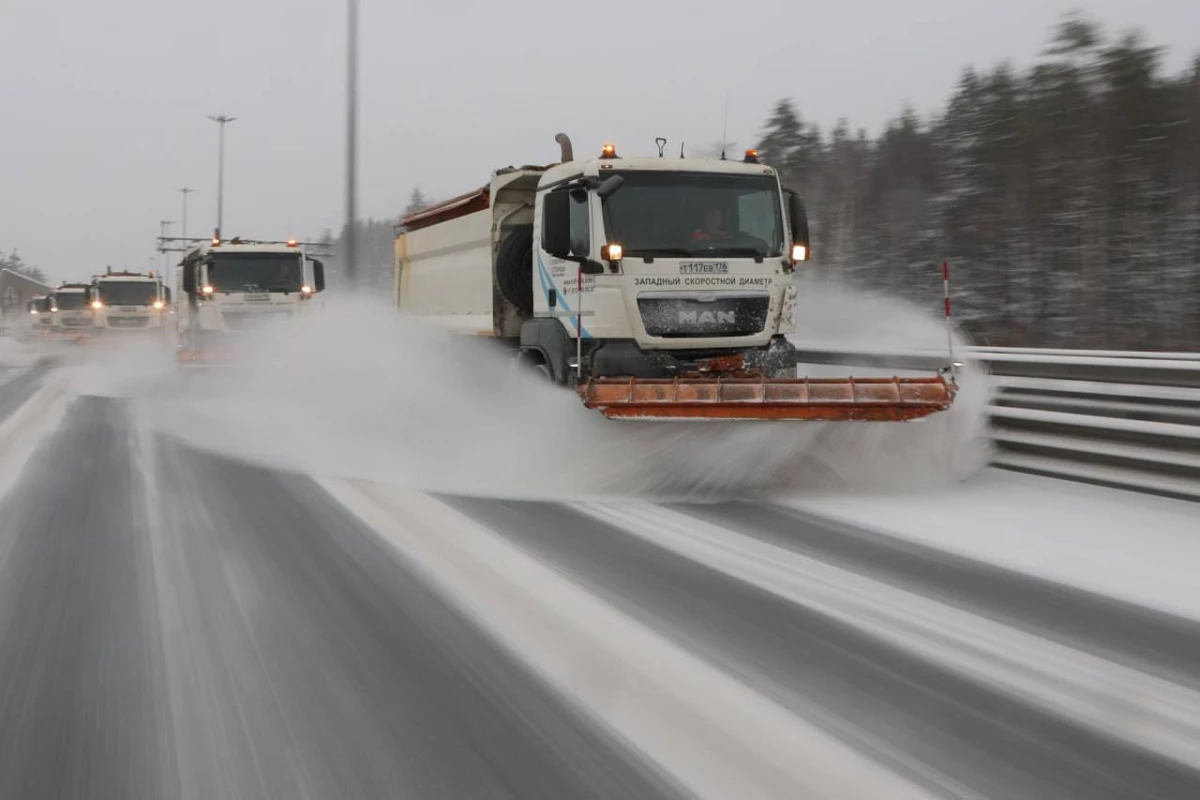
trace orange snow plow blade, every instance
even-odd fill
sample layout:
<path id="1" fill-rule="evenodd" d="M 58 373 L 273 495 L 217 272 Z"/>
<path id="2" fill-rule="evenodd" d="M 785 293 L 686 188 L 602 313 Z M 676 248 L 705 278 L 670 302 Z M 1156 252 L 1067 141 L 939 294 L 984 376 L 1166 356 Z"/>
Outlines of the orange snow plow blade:
<path id="1" fill-rule="evenodd" d="M 204 348 L 198 349 L 180 348 L 176 350 L 176 360 L 180 365 L 197 366 L 232 366 L 251 362 L 253 358 L 252 352 L 244 348 L 219 347 L 221 348 Z"/>
<path id="2" fill-rule="evenodd" d="M 956 389 L 943 378 L 773 379 L 746 377 L 689 377 L 665 379 L 595 378 L 578 389 L 586 407 L 599 410 L 608 418 L 659 419 L 881 421 L 907 421 L 921 418 L 950 408 Z"/>

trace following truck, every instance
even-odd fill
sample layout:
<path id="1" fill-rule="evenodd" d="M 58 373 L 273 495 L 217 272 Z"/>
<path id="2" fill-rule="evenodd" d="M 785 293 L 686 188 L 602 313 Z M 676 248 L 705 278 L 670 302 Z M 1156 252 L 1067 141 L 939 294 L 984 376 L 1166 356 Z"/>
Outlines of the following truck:
<path id="1" fill-rule="evenodd" d="M 44 296 L 35 296 L 28 304 L 28 309 L 32 318 L 32 328 L 35 333 L 49 333 L 53 322 L 52 307 L 52 298 L 49 294 Z"/>
<path id="2" fill-rule="evenodd" d="M 240 361 L 254 333 L 266 326 L 310 313 L 315 296 L 325 289 L 323 263 L 309 256 L 297 241 L 220 240 L 219 236 L 187 250 L 177 270 L 178 295 L 183 298 L 176 315 L 178 336 L 177 359 L 183 363 L 198 364 Z"/>
<path id="3" fill-rule="evenodd" d="M 455 333 L 492 337 L 511 350 L 519 363 L 557 385 L 574 388 L 585 405 L 611 418 L 682 419 L 912 420 L 943 410 L 952 404 L 955 386 L 942 378 L 807 379 L 796 376 L 797 353 L 786 335 L 795 331 L 796 297 L 795 274 L 811 257 L 807 215 L 799 195 L 782 187 L 777 172 L 748 150 L 742 161 L 664 157 L 665 140 L 658 139 L 658 157 L 621 158 L 609 143 L 596 158 L 576 160 L 569 137 L 559 133 L 560 164 L 500 168 L 483 187 L 404 217 L 397 228 L 395 290 L 397 308 Z"/>
<path id="4" fill-rule="evenodd" d="M 139 332 L 162 332 L 165 328 L 164 319 L 169 316 L 170 291 L 153 272 L 141 273 L 126 271 L 113 271 L 110 266 L 104 274 L 94 276 L 89 291 L 90 306 L 93 312 L 93 328 L 98 332 L 102 331 L 120 334 Z"/>
<path id="5" fill-rule="evenodd" d="M 93 326 L 93 311 L 89 304 L 90 283 L 63 283 L 51 294 L 51 327 L 54 332 L 80 340 L 87 337 Z"/>

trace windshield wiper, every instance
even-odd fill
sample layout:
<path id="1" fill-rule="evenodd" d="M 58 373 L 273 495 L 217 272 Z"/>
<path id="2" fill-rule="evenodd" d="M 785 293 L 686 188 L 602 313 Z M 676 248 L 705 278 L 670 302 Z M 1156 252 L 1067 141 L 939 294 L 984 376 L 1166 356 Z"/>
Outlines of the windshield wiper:
<path id="1" fill-rule="evenodd" d="M 644 259 L 651 260 L 656 257 L 691 257 L 695 254 L 690 250 L 685 248 L 644 248 L 646 249 L 628 250 L 625 252 L 631 257 L 639 257 Z"/>

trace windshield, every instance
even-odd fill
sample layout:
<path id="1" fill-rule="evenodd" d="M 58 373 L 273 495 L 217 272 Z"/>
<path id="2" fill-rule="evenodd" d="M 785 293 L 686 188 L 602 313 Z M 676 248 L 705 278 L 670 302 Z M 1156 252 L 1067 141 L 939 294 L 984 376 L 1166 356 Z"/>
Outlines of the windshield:
<path id="1" fill-rule="evenodd" d="M 35 310 L 39 312 L 49 312 L 51 308 L 51 300 L 48 296 L 44 298 L 36 299 L 30 302 L 29 306 L 31 310 Z"/>
<path id="2" fill-rule="evenodd" d="M 625 180 L 621 189 L 606 200 L 608 240 L 621 244 L 628 256 L 750 256 L 777 257 L 783 254 L 783 230 L 778 185 L 774 177 L 766 175 L 707 174 L 636 171 L 620 173 Z"/>
<path id="3" fill-rule="evenodd" d="M 99 298 L 105 305 L 152 305 L 158 298 L 157 284 L 150 281 L 102 281 L 97 284 Z"/>
<path id="4" fill-rule="evenodd" d="M 270 253 L 213 254 L 208 264 L 208 283 L 218 292 L 299 292 L 302 287 L 302 268 L 300 254 Z"/>
<path id="5" fill-rule="evenodd" d="M 59 310 L 77 310 L 85 308 L 85 293 L 80 290 L 75 292 L 68 292 L 58 293 L 54 296 L 55 304 Z"/>

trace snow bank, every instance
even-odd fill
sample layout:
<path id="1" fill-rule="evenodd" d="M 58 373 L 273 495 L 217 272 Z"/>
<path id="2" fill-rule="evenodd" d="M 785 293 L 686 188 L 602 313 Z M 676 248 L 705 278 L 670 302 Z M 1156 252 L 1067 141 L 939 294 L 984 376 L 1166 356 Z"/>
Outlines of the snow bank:
<path id="1" fill-rule="evenodd" d="M 839 492 L 788 501 L 788 505 L 999 566 L 1200 621 L 1200 591 L 1195 578 L 1195 564 L 1200 562 L 1200 507 L 1195 503 L 992 469 L 951 490 L 846 494 Z"/>

